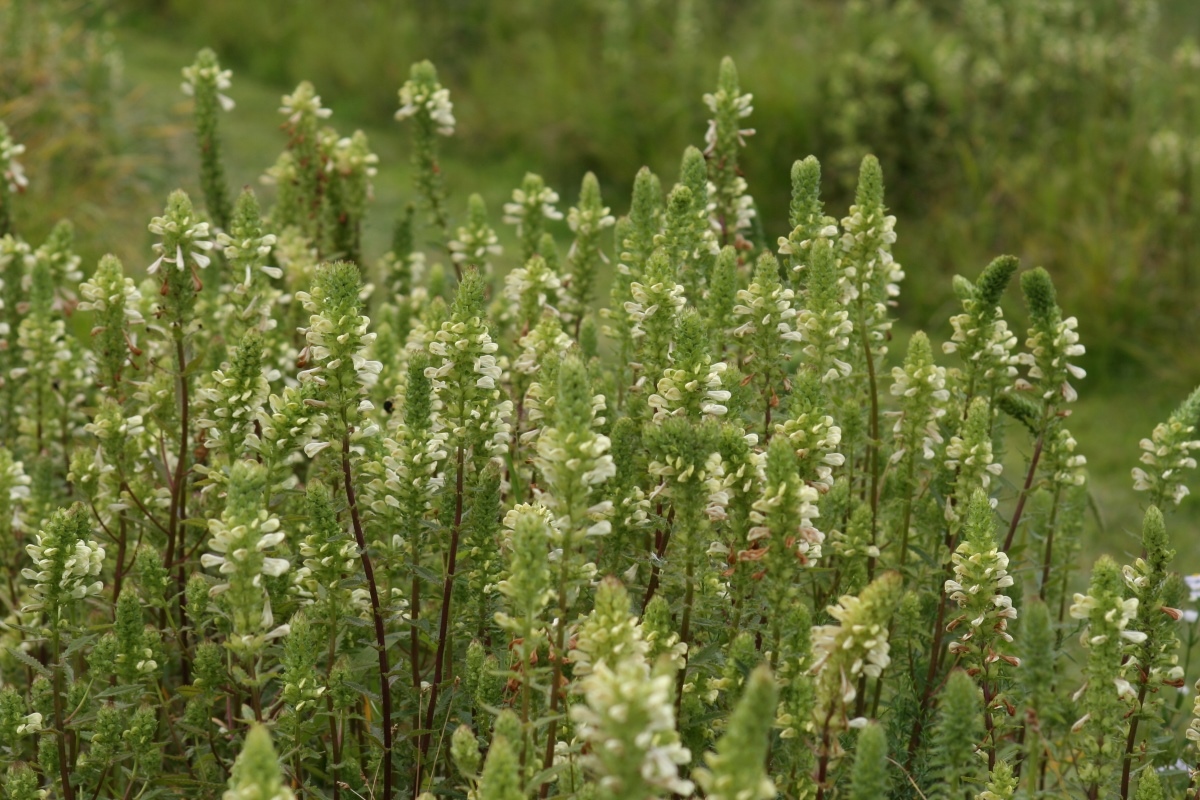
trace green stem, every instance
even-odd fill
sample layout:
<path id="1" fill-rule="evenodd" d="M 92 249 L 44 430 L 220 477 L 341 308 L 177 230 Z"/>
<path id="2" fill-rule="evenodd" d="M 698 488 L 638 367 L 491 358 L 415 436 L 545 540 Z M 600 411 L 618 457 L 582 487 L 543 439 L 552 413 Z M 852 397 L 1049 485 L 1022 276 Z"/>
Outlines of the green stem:
<path id="1" fill-rule="evenodd" d="M 74 789 L 70 783 L 69 753 L 68 752 L 64 718 L 63 693 L 63 680 L 61 658 L 61 638 L 57 616 L 57 603 L 53 609 L 55 618 L 51 619 L 52 629 L 52 648 L 54 660 L 53 684 L 54 692 L 53 702 L 55 721 L 56 737 L 58 741 L 60 778 L 62 783 L 64 800 L 74 800 Z"/>
<path id="2" fill-rule="evenodd" d="M 350 463 L 350 437 L 347 431 L 342 438 L 342 470 L 347 503 L 350 509 L 353 528 L 360 554 L 371 603 L 381 684 L 380 691 L 381 702 L 383 749 L 383 800 L 392 800 L 392 743 L 390 670 L 389 665 L 383 615 L 372 563 L 367 547 L 354 491 Z"/>

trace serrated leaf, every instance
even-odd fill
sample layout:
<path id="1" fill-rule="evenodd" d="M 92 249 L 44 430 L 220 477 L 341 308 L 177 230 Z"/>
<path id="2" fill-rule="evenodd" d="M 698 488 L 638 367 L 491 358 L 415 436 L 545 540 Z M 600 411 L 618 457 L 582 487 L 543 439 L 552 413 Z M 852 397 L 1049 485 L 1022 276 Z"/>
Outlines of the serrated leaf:
<path id="1" fill-rule="evenodd" d="M 44 677 L 48 678 L 52 678 L 52 672 L 38 661 L 27 654 L 15 648 L 9 647 L 6 651 L 23 664 Z"/>

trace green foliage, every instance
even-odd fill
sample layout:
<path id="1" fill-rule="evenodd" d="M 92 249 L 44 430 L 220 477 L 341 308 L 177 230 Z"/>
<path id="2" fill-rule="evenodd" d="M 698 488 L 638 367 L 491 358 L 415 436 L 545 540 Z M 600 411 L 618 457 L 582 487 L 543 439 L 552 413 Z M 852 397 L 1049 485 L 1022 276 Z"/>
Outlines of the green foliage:
<path id="1" fill-rule="evenodd" d="M 1180 623 L 1192 609 L 1158 502 L 1184 496 L 1196 413 L 1190 398 L 1149 441 L 1136 488 L 1151 490 L 1139 558 L 1123 568 L 1104 556 L 1071 604 L 1089 473 L 1064 422 L 1083 349 L 1045 270 L 1022 275 L 1031 328 L 1022 351 L 999 311 L 1017 260 L 996 258 L 974 282 L 960 277 L 946 368 L 928 334 L 913 333 L 902 362 L 888 353 L 900 277 L 879 159 L 862 159 L 855 202 L 840 222 L 825 213 L 816 158 L 795 162 L 788 229 L 775 256 L 740 166 L 750 102 L 727 59 L 711 96 L 710 152 L 684 151 L 679 181 L 667 196 L 651 170 L 638 173 L 629 214 L 616 223 L 589 174 L 564 225 L 549 183 L 531 172 L 504 211 L 518 233 L 518 253 L 504 263 L 481 196 L 472 196 L 453 240 L 435 137 L 455 122 L 433 65 L 418 63 L 401 92 L 402 117 L 414 120 L 418 193 L 431 218 L 402 215 L 375 284 L 359 262 L 372 163 L 364 136 L 339 137 L 320 124 L 329 113 L 309 83 L 285 97 L 288 141 L 268 214 L 244 191 L 217 231 L 219 166 L 203 164 L 211 223 L 177 190 L 151 225 L 157 257 L 141 289 L 110 256 L 84 282 L 69 225 L 58 226 L 36 250 L 11 234 L 0 241 L 6 348 L 0 348 L 5 437 L 0 454 L 0 634 L 0 770 L 8 796 L 173 796 L 287 800 L 294 792 L 388 798 L 461 792 L 477 798 L 775 797 L 813 798 L 1083 796 L 1180 795 L 1184 776 L 1159 767 L 1195 763 L 1172 691 L 1191 677 Z M 610 12 L 605 64 L 627 65 L 621 9 Z M 68 321 L 77 285 L 94 332 L 87 348 Z M 1024 485 L 998 477 L 1028 451 Z M 610 302 L 598 332 L 592 306 L 608 280 Z M 575 237 L 561 258 L 556 235 Z"/>

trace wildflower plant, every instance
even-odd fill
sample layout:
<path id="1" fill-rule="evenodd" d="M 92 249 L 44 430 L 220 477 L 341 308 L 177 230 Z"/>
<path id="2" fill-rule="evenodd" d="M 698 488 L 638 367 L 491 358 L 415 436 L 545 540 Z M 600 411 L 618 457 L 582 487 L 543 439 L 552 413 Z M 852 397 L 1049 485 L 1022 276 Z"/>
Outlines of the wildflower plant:
<path id="1" fill-rule="evenodd" d="M 363 238 L 377 162 L 364 135 L 337 133 L 314 86 L 303 82 L 284 99 L 285 150 L 272 169 L 273 199 L 226 198 L 216 119 L 229 76 L 207 52 L 185 73 L 195 101 L 205 213 L 176 191 L 151 223 L 144 281 L 113 257 L 81 261 L 66 223 L 35 245 L 6 229 L 0 247 L 0 791 L 7 797 L 429 798 L 803 798 L 1185 797 L 1195 790 L 1200 722 L 1188 725 L 1192 604 L 1162 518 L 1188 496 L 1197 413 L 1193 395 L 1142 443 L 1134 487 L 1147 503 L 1140 550 L 1122 563 L 1102 556 L 1087 581 L 1077 570 L 1091 527 L 1087 449 L 1066 427 L 1084 348 L 1044 269 L 1019 275 L 1030 323 L 1022 351 L 1001 310 L 1019 262 L 1002 255 L 973 279 L 957 278 L 948 342 L 892 330 L 900 278 L 880 159 L 864 158 L 852 209 L 831 215 L 815 156 L 794 162 L 786 229 L 767 233 L 775 216 L 755 207 L 741 172 L 751 102 L 727 59 L 711 96 L 707 149 L 687 148 L 670 192 L 648 168 L 636 175 L 628 208 L 609 208 L 589 173 L 560 231 L 557 194 L 531 172 L 503 210 L 516 235 L 492 228 L 481 195 L 471 195 L 460 219 L 446 202 L 438 142 L 456 127 L 448 92 L 430 63 L 416 64 L 401 91 L 401 118 L 412 124 L 416 185 L 382 257 Z M 6 134 L 0 137 L 0 220 L 24 183 Z M 629 16 L 612 4 L 605 47 L 621 69 Z"/>

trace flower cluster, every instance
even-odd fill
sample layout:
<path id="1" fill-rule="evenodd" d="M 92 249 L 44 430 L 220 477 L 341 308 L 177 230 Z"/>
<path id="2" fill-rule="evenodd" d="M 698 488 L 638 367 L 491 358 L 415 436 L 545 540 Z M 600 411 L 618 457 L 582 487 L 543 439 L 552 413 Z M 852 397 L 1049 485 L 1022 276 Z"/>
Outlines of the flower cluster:
<path id="1" fill-rule="evenodd" d="M 945 405 L 951 396 L 946 387 L 946 369 L 934 363 L 928 337 L 918 330 L 910 340 L 904 366 L 893 368 L 891 394 L 900 399 L 901 406 L 893 431 L 897 444 L 891 458 L 898 462 L 911 452 L 911 458 L 916 458 L 918 452 L 926 461 L 935 458 L 934 446 L 943 442 L 939 429 L 939 420 L 946 415 Z"/>
<path id="2" fill-rule="evenodd" d="M 395 113 L 396 120 L 402 120 L 412 117 L 428 118 L 434 125 L 437 133 L 444 136 L 453 136 L 456 121 L 453 115 L 453 104 L 450 99 L 449 91 L 438 82 L 436 72 L 428 61 L 414 66 L 410 79 L 399 90 L 400 109 Z"/>
<path id="3" fill-rule="evenodd" d="M 1001 660 L 1012 666 L 1020 666 L 1019 658 L 1004 652 L 1014 639 L 1008 631 L 1008 620 L 1017 618 L 1017 611 L 1005 590 L 1014 585 L 1014 579 L 1008 572 L 1009 560 L 1006 554 L 998 549 L 995 542 L 993 511 L 986 495 L 981 489 L 971 496 L 967 512 L 964 540 L 956 549 L 952 557 L 954 578 L 946 581 L 944 589 L 949 599 L 958 605 L 963 613 L 948 624 L 947 629 L 956 633 L 957 639 L 949 644 L 950 653 L 964 656 L 972 668 L 986 672 L 991 664 Z"/>
<path id="4" fill-rule="evenodd" d="M 1200 389 L 1190 395 L 1170 416 L 1167 421 L 1156 426 L 1150 437 L 1139 442 L 1142 452 L 1139 461 L 1147 467 L 1135 467 L 1132 471 L 1135 491 L 1150 491 L 1150 504 L 1160 506 L 1169 499 L 1177 506 L 1190 492 L 1184 481 L 1186 474 L 1183 470 L 1195 470 L 1197 462 L 1190 452 L 1200 448 L 1200 439 L 1192 438 L 1200 417 Z"/>
<path id="5" fill-rule="evenodd" d="M 520 239 L 522 260 L 528 261 L 538 250 L 546 220 L 561 220 L 563 216 L 562 212 L 558 211 L 555 204 L 559 201 L 559 194 L 545 184 L 541 176 L 527 172 L 520 187 L 513 190 L 512 200 L 503 206 L 503 222 L 516 226 L 518 239 Z"/>
<path id="6" fill-rule="evenodd" d="M 1115 562 L 1105 556 L 1094 567 L 1087 595 L 1076 593 L 1069 612 L 1072 618 L 1085 620 L 1087 624 L 1080 641 L 1088 651 L 1085 673 L 1087 682 L 1075 699 L 1082 699 L 1083 715 L 1076 720 L 1072 729 L 1081 733 L 1085 758 L 1080 771 L 1080 780 L 1086 786 L 1105 786 L 1111 779 L 1117 757 L 1124 740 L 1125 719 L 1138 694 L 1127 678 L 1124 657 L 1130 645 L 1144 642 L 1147 634 L 1130 628 L 1129 624 L 1137 617 L 1139 602 L 1137 597 L 1126 597 L 1121 572 Z"/>
<path id="7" fill-rule="evenodd" d="M 489 259 L 502 254 L 503 250 L 496 232 L 488 223 L 487 210 L 482 197 L 473 193 L 469 198 L 466 224 L 457 229 L 456 238 L 449 243 L 452 261 L 457 265 L 473 265 L 486 275 L 491 273 L 492 269 Z"/>
<path id="8" fill-rule="evenodd" d="M 1022 274 L 1021 283 L 1032 322 L 1026 342 L 1028 352 L 1018 355 L 1018 361 L 1028 367 L 1028 382 L 1017 382 L 1020 388 L 1036 388 L 1043 400 L 1052 405 L 1062 402 L 1074 402 L 1079 396 L 1069 380 L 1085 378 L 1085 370 L 1067 360 L 1083 355 L 1085 350 L 1076 331 L 1079 323 L 1074 316 L 1063 319 L 1057 302 L 1053 285 L 1046 271 L 1039 268 Z"/>
<path id="9" fill-rule="evenodd" d="M 959 275 L 955 280 L 954 288 L 963 306 L 963 313 L 950 317 L 953 333 L 950 340 L 942 346 L 946 354 L 958 353 L 964 364 L 963 389 L 967 395 L 981 394 L 989 396 L 997 389 L 1006 387 L 1017 374 L 1017 358 L 1012 352 L 1017 343 L 1016 336 L 1009 331 L 998 301 L 1018 267 L 1018 260 L 1010 256 L 1001 256 L 988 265 L 974 284 Z"/>
<path id="10" fill-rule="evenodd" d="M 580 682 L 581 702 L 572 706 L 571 715 L 581 739 L 593 745 L 584 763 L 598 778 L 599 796 L 605 798 L 646 797 L 666 793 L 689 795 L 694 789 L 693 783 L 679 776 L 679 767 L 691 762 L 691 752 L 679 743 L 671 699 L 675 682 L 674 676 L 668 672 L 652 672 L 644 658 L 631 651 L 612 663 L 598 661 Z"/>
<path id="11" fill-rule="evenodd" d="M 251 653 L 261 648 L 267 641 L 287 634 L 288 625 L 275 626 L 271 600 L 263 579 L 282 575 L 291 568 L 290 560 L 270 555 L 287 539 L 279 520 L 259 504 L 266 478 L 266 470 L 254 462 L 240 461 L 234 467 L 230 476 L 226 506 L 220 518 L 210 520 L 208 551 L 201 558 L 201 566 L 218 569 L 223 581 L 212 585 L 210 595 L 228 603 L 234 637 L 232 642 L 237 648 Z"/>
<path id="12" fill-rule="evenodd" d="M 68 510 L 57 511 L 46 525 L 25 549 L 34 566 L 21 569 L 21 576 L 31 583 L 32 603 L 26 606 L 27 611 L 42 610 L 50 628 L 57 629 L 64 624 L 63 616 L 74 610 L 74 602 L 100 593 L 105 585 L 99 578 L 105 561 L 106 549 L 92 539 L 89 514 L 82 504 L 76 504 Z"/>
<path id="13" fill-rule="evenodd" d="M 814 715 L 817 724 L 841 731 L 850 723 L 848 711 L 858 695 L 859 678 L 864 676 L 878 680 L 891 662 L 888 626 L 902 591 L 902 582 L 899 573 L 887 572 L 875 579 L 857 596 L 845 595 L 826 610 L 835 622 L 814 627 L 812 634 L 813 673 L 816 677 L 817 700 Z"/>

